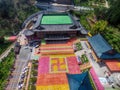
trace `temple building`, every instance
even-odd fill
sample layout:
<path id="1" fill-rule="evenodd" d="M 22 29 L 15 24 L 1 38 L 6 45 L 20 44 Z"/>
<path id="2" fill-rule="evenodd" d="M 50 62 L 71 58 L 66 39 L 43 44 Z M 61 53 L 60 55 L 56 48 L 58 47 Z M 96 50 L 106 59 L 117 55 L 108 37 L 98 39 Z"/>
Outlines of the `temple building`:
<path id="1" fill-rule="evenodd" d="M 63 40 L 65 41 L 71 38 L 75 37 L 79 35 L 80 36 L 84 36 L 84 37 L 86 36 L 88 32 L 81 26 L 80 21 L 75 19 L 69 12 L 62 12 L 46 11 L 42 11 L 38 12 L 39 13 L 33 15 L 31 20 L 27 22 L 29 23 L 23 26 L 29 27 L 28 29 L 30 30 L 25 30 L 25 33 L 24 33 L 26 37 L 27 37 L 29 41 L 34 40 L 40 40 L 44 39 L 46 41 L 63 41 Z"/>
<path id="2" fill-rule="evenodd" d="M 96 55 L 99 59 L 104 60 L 116 59 L 120 59 L 120 54 L 115 51 L 108 43 L 100 34 L 96 34 L 98 35 L 94 35 L 93 37 L 88 37 L 88 40 L 94 51 Z"/>

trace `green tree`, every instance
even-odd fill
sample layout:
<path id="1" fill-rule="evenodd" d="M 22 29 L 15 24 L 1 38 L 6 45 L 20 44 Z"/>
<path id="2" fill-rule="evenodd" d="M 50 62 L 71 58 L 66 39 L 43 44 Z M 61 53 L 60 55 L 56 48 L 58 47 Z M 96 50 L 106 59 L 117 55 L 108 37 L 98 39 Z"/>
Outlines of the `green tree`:
<path id="1" fill-rule="evenodd" d="M 97 21 L 93 26 L 91 32 L 92 34 L 103 33 L 104 33 L 107 26 L 107 21 L 101 20 Z"/>
<path id="2" fill-rule="evenodd" d="M 16 35 L 19 31 L 21 29 L 21 25 L 27 17 L 36 12 L 39 11 L 31 2 L 31 0 L 0 0 L 0 36 L 5 35 L 14 35 L 12 34 Z M 33 3 L 35 0 L 32 0 Z"/>
<path id="3" fill-rule="evenodd" d="M 120 0 L 114 0 L 111 4 L 111 6 L 109 10 L 108 11 L 106 16 L 110 23 L 115 24 L 113 25 L 117 25 L 120 24 L 119 20 L 120 22 Z"/>
<path id="4" fill-rule="evenodd" d="M 105 20 L 106 18 L 106 14 L 108 9 L 104 7 L 95 7 L 94 9 L 94 13 L 95 13 L 98 19 L 102 19 Z"/>
<path id="5" fill-rule="evenodd" d="M 10 18 L 15 16 L 15 11 L 14 4 L 13 0 L 0 0 L 0 16 L 3 18 Z"/>

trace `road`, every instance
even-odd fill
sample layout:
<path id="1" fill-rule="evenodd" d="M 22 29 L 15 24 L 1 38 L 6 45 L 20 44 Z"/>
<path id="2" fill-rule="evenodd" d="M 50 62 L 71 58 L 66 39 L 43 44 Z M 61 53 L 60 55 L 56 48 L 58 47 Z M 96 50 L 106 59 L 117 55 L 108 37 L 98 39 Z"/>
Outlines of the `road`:
<path id="1" fill-rule="evenodd" d="M 14 68 L 16 69 L 12 72 L 12 77 L 11 77 L 7 86 L 5 90 L 18 90 L 17 87 L 18 89 L 18 85 L 20 78 L 21 73 L 24 67 L 27 66 L 28 62 L 30 59 L 31 52 L 30 49 L 25 49 L 24 45 L 21 49 L 20 53 L 15 62 Z"/>
<path id="2" fill-rule="evenodd" d="M 0 63 L 4 57 L 6 57 L 14 46 L 14 42 L 12 45 L 7 48 L 5 52 L 3 52 L 0 56 Z"/>

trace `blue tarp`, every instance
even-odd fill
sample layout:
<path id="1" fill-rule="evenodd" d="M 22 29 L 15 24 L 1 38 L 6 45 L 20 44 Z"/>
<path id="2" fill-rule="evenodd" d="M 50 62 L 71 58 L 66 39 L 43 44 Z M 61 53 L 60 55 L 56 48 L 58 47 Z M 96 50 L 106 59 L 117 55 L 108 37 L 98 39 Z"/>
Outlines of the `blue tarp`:
<path id="1" fill-rule="evenodd" d="M 88 37 L 88 40 L 95 52 L 98 57 L 102 59 L 119 59 L 120 58 L 120 54 L 116 52 L 113 54 L 109 54 L 108 51 L 113 50 L 112 48 L 104 38 L 99 34 L 96 35 L 92 37 Z"/>
<path id="2" fill-rule="evenodd" d="M 67 74 L 67 76 L 69 84 L 70 90 L 93 90 L 93 89 L 90 82 L 89 77 L 89 76 L 88 72 L 85 72 L 81 74 Z"/>

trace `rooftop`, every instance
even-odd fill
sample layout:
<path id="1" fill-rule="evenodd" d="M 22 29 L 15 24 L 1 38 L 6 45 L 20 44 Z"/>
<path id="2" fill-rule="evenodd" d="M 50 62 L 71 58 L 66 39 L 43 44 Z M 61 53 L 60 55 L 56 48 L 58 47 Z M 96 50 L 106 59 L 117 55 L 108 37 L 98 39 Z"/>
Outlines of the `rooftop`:
<path id="1" fill-rule="evenodd" d="M 85 72 L 81 74 L 67 74 L 68 81 L 70 86 L 70 90 L 93 90 L 93 87 L 91 85 L 88 72 Z"/>
<path id="2" fill-rule="evenodd" d="M 99 34 L 96 35 L 92 36 L 94 37 L 88 37 L 88 40 L 95 52 L 99 58 L 104 59 L 111 59 L 120 58 L 120 54 L 116 52 L 114 52 L 110 54 L 109 51 L 113 51 L 112 47 L 111 47 L 105 39 Z"/>
<path id="3" fill-rule="evenodd" d="M 75 19 L 70 13 L 66 12 L 47 11 L 41 11 L 41 13 L 39 13 L 38 18 L 36 22 L 33 27 L 33 30 L 38 32 L 42 31 L 46 32 L 47 31 L 75 31 L 75 30 L 79 31 L 83 34 L 87 34 L 87 32 L 81 25 L 79 21 L 75 20 Z"/>
<path id="4" fill-rule="evenodd" d="M 72 24 L 72 21 L 70 17 L 66 14 L 46 14 L 45 16 L 44 14 L 41 20 L 40 24 L 44 25 L 48 24 L 46 25 L 50 24 L 48 25 L 52 25 L 55 24 L 53 25 L 60 24 Z"/>

